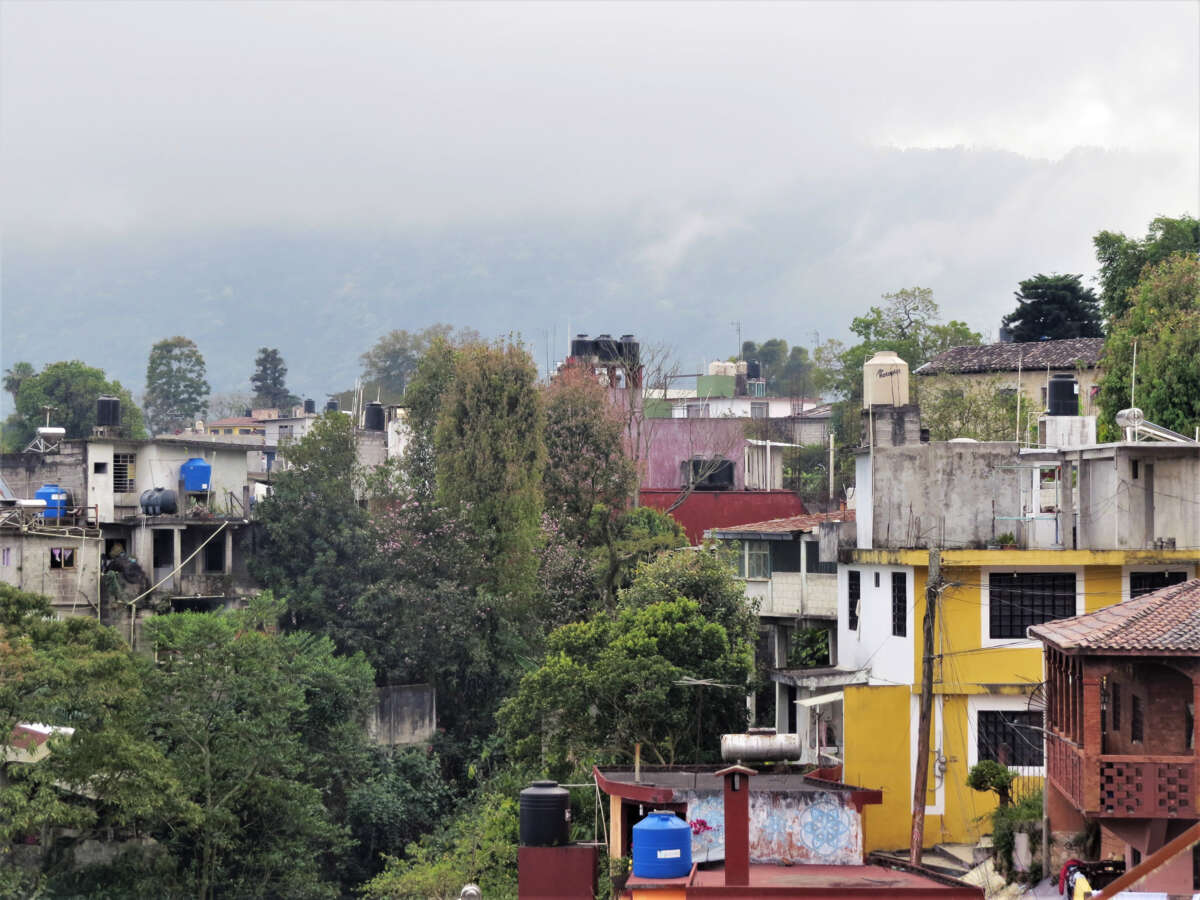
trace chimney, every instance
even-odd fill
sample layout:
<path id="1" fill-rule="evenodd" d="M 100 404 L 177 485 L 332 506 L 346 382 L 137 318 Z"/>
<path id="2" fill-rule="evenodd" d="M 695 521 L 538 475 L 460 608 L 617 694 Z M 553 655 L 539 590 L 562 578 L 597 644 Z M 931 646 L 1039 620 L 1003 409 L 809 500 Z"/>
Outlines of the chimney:
<path id="1" fill-rule="evenodd" d="M 749 886 L 749 778 L 757 774 L 751 769 L 738 764 L 719 771 L 715 774 L 724 779 L 723 806 L 724 810 L 725 854 L 725 886 Z"/>

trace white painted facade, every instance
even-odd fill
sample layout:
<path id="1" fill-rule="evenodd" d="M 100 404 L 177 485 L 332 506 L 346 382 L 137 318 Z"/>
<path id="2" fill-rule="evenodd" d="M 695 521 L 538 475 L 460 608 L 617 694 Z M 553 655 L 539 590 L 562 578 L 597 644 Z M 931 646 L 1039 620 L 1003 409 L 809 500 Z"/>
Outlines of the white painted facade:
<path id="1" fill-rule="evenodd" d="M 912 684 L 914 679 L 914 579 L 912 566 L 839 565 L 837 590 L 843 604 L 848 604 L 849 572 L 858 571 L 861 589 L 857 627 L 851 630 L 847 607 L 838 609 L 838 667 L 847 670 L 868 669 L 872 683 L 889 684 Z M 903 575 L 905 582 L 905 636 L 893 635 L 892 600 L 893 574 Z"/>

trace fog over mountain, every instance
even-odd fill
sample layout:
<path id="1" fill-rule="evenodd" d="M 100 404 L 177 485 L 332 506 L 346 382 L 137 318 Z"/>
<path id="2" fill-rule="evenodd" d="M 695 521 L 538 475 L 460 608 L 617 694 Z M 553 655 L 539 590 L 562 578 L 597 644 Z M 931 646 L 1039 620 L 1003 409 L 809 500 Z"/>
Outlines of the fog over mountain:
<path id="1" fill-rule="evenodd" d="M 1040 271 L 1094 273 L 1091 236 L 1103 227 L 1142 235 L 1151 217 L 1200 211 L 1200 8 L 1194 4 L 819 4 L 775 5 L 49 4 L 7 2 L 0 31 L 0 185 L 5 190 L 0 362 L 84 358 L 140 393 L 150 344 L 176 332 L 197 340 L 215 391 L 246 389 L 258 346 L 280 348 L 295 392 L 318 397 L 352 383 L 360 354 L 385 331 L 445 321 L 493 335 L 521 333 L 541 366 L 560 355 L 571 331 L 631 333 L 674 346 L 686 367 L 735 350 L 734 320 L 748 339 L 846 337 L 849 321 L 890 290 L 931 286 L 945 314 L 993 334 L 1019 280 Z"/>

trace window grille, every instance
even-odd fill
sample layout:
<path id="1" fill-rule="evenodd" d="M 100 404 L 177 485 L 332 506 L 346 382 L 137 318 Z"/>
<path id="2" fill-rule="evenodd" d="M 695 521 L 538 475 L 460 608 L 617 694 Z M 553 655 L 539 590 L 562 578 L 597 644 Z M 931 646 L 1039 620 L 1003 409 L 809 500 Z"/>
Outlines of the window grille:
<path id="1" fill-rule="evenodd" d="M 1111 715 L 1112 728 L 1115 732 L 1119 732 L 1121 728 L 1121 693 L 1119 684 L 1114 682 L 1112 690 Z"/>
<path id="2" fill-rule="evenodd" d="M 859 606 L 861 595 L 861 573 L 857 571 L 848 571 L 848 612 L 847 621 L 849 630 L 857 630 L 859 619 Z"/>
<path id="3" fill-rule="evenodd" d="M 1130 599 L 1158 590 L 1165 587 L 1181 583 L 1187 580 L 1185 571 L 1155 571 L 1151 572 L 1130 572 Z"/>
<path id="4" fill-rule="evenodd" d="M 892 636 L 906 637 L 907 612 L 907 581 L 906 574 L 902 572 L 892 572 Z"/>
<path id="5" fill-rule="evenodd" d="M 1041 712 L 1018 710 L 979 710 L 977 718 L 977 748 L 979 760 L 990 759 L 1012 767 L 1039 767 L 1044 765 L 1043 744 L 1043 717 Z"/>
<path id="6" fill-rule="evenodd" d="M 1028 627 L 1050 621 L 1074 616 L 1076 609 L 1075 573 L 1026 572 L 1022 573 L 994 573 L 989 576 L 989 634 L 992 639 L 1025 638 Z"/>
<path id="7" fill-rule="evenodd" d="M 113 493 L 127 493 L 135 490 L 135 470 L 136 454 L 130 453 L 121 453 L 113 455 Z"/>
<path id="8" fill-rule="evenodd" d="M 1142 742 L 1144 739 L 1143 728 L 1144 725 L 1141 699 L 1135 694 L 1131 694 L 1130 737 L 1131 741 L 1136 742 Z"/>

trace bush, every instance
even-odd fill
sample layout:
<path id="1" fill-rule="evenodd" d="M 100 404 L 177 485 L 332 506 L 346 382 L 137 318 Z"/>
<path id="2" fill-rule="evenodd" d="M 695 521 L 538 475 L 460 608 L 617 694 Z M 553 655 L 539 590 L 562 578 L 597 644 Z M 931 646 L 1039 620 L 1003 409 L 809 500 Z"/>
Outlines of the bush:
<path id="1" fill-rule="evenodd" d="M 1014 881 L 1016 874 L 1013 864 L 1013 853 L 1016 833 L 1027 833 L 1036 854 L 1041 845 L 1042 835 L 1043 793 L 1038 791 L 1023 798 L 1014 805 L 1000 806 L 992 814 L 993 859 L 997 870 L 1008 881 Z M 1044 862 L 1035 857 L 1026 878 L 1033 884 L 1039 879 L 1044 868 Z"/>

